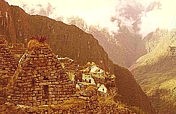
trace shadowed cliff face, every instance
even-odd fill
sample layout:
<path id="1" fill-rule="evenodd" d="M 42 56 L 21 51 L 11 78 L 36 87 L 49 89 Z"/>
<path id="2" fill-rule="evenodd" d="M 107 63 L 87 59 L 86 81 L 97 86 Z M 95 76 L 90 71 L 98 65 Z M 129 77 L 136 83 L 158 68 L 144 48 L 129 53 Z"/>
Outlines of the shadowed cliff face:
<path id="1" fill-rule="evenodd" d="M 114 66 L 114 70 L 116 77 L 116 86 L 118 87 L 117 89 L 118 93 L 115 97 L 115 100 L 118 101 L 118 100 L 123 102 L 129 105 L 133 106 L 142 107 L 142 111 L 143 110 L 148 113 L 150 114 L 154 114 L 155 111 L 151 108 L 151 104 L 152 103 L 148 102 L 145 101 L 149 101 L 148 97 L 145 95 L 140 86 L 136 84 L 136 81 L 135 81 L 133 76 L 130 71 L 124 68 L 117 65 Z"/>
<path id="2" fill-rule="evenodd" d="M 16 32 L 14 27 L 14 23 L 12 17 L 11 18 L 12 14 L 11 7 L 9 7 L 8 3 L 7 3 L 2 0 L 0 2 L 0 7 L 1 5 L 0 10 L 0 23 L 1 21 L 0 26 L 0 35 L 4 35 L 4 33 L 7 37 L 9 41 L 13 41 L 11 40 L 15 41 L 16 39 Z M 11 39 L 12 38 L 14 39 Z"/>
<path id="3" fill-rule="evenodd" d="M 0 3 L 1 6 L 5 6 L 0 8 L 3 14 L 8 10 L 8 17 L 10 18 L 10 22 L 2 26 L 1 27 L 1 34 L 2 34 L 8 37 L 8 41 L 12 43 L 26 43 L 26 41 L 28 41 L 31 36 L 39 35 L 43 35 L 48 37 L 47 41 L 51 47 L 53 51 L 61 57 L 65 57 L 65 56 L 77 61 L 80 65 L 86 64 L 89 60 L 94 62 L 102 68 L 112 73 L 116 74 L 117 78 L 117 89 L 120 93 L 122 95 L 121 100 L 128 104 L 130 107 L 130 105 L 134 106 L 138 106 L 142 109 L 147 112 L 151 112 L 152 108 L 148 100 L 145 95 L 136 82 L 131 74 L 129 74 L 129 71 L 118 66 L 115 66 L 115 73 L 114 70 L 114 65 L 110 59 L 109 59 L 107 54 L 99 44 L 97 40 L 90 34 L 88 34 L 81 30 L 75 26 L 65 24 L 61 22 L 50 19 L 46 17 L 40 16 L 33 16 L 26 13 L 20 8 L 15 6 L 9 6 L 8 4 L 1 0 Z M 138 95 L 139 99 L 138 100 L 134 99 L 133 98 L 134 95 Z M 5 20 L 5 16 L 1 17 Z M 133 83 L 129 83 L 127 82 L 132 82 Z M 134 94 L 129 94 L 129 93 L 133 93 Z M 131 88 L 132 86 L 132 89 L 128 89 Z M 128 92 L 125 91 L 127 90 Z M 129 100 L 130 102 L 127 101 Z"/>

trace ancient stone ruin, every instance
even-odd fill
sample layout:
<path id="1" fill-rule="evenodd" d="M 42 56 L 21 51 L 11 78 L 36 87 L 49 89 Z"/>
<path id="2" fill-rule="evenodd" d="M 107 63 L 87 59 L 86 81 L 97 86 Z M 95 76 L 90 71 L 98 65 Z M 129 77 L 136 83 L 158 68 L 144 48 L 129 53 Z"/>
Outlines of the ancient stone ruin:
<path id="1" fill-rule="evenodd" d="M 172 56 L 176 56 L 176 47 L 172 46 L 169 46 L 170 55 Z"/>
<path id="2" fill-rule="evenodd" d="M 9 45 L 9 50 L 10 48 L 11 52 L 14 56 L 17 61 L 19 60 L 24 53 L 26 49 L 24 45 L 25 44 L 19 43 L 13 43 Z"/>
<path id="3" fill-rule="evenodd" d="M 75 93 L 76 92 L 75 85 L 72 81 L 70 81 L 67 75 L 63 69 L 58 59 L 47 44 L 43 42 L 39 42 L 38 40 L 34 39 L 28 43 L 28 50 L 22 57 L 19 62 L 19 64 L 16 72 L 15 73 L 13 81 L 13 91 L 10 99 L 12 103 L 23 105 L 34 106 L 45 105 L 58 104 L 67 99 L 71 98 Z"/>
<path id="4" fill-rule="evenodd" d="M 118 104 L 114 103 L 107 104 L 104 99 L 105 99 L 104 95 L 99 96 L 98 92 L 100 88 L 104 93 L 106 86 L 105 88 L 106 83 L 99 87 L 95 85 L 88 85 L 76 91 L 76 83 L 84 83 L 82 79 L 82 67 L 84 70 L 84 66 L 80 66 L 72 60 L 68 58 L 59 58 L 54 54 L 50 48 L 43 40 L 33 39 L 29 41 L 26 51 L 20 59 L 18 65 L 14 62 L 16 61 L 7 47 L 7 41 L 1 38 L 0 43 L 0 60 L 1 64 L 0 69 L 0 73 L 5 72 L 9 78 L 8 85 L 1 89 L 0 87 L 0 112 L 4 113 L 27 114 L 55 114 L 53 113 L 62 114 L 87 114 L 108 113 L 112 113 L 116 112 L 123 113 L 132 113 L 131 111 L 125 108 L 118 108 Z M 14 51 L 15 54 L 18 51 Z M 1 79 L 2 77 L 5 75 L 1 75 Z"/>
<path id="5" fill-rule="evenodd" d="M 0 36 L 0 86 L 4 87 L 7 86 L 8 83 L 10 79 L 13 75 L 15 71 L 17 66 L 17 62 L 16 62 L 7 45 L 7 43 L 4 37 L 2 36 Z"/>
<path id="6" fill-rule="evenodd" d="M 70 80 L 75 81 L 75 84 L 77 82 L 78 78 L 79 77 L 81 77 L 79 76 L 83 74 L 80 74 L 80 65 L 77 64 L 79 63 L 77 63 L 73 60 L 67 57 L 63 58 L 58 58 L 58 59 L 60 62 L 62 67 L 66 72 L 68 75 Z"/>

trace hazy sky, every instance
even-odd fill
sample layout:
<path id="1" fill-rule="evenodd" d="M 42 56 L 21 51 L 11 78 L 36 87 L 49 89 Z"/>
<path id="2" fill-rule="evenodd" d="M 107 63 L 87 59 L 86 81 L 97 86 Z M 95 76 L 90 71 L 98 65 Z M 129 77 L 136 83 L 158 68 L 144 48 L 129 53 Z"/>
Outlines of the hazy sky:
<path id="1" fill-rule="evenodd" d="M 56 18 L 60 16 L 66 17 L 77 16 L 78 16 L 84 19 L 88 24 L 89 25 L 94 24 L 92 25 L 98 24 L 109 28 L 110 27 L 114 27 L 110 20 L 111 16 L 115 13 L 114 10 L 117 3 L 116 4 L 116 0 L 5 0 L 7 1 L 11 4 L 16 5 L 18 5 L 24 8 L 26 12 L 34 14 L 40 14 L 41 12 L 41 8 L 46 9 L 50 7 L 52 11 L 48 14 L 46 15 L 52 18 Z"/>
<path id="2" fill-rule="evenodd" d="M 72 16 L 77 16 L 84 19 L 88 25 L 100 25 L 101 27 L 105 27 L 112 31 L 117 31 L 117 20 L 119 20 L 120 19 L 123 23 L 130 27 L 135 24 L 136 22 L 140 29 L 139 32 L 145 35 L 150 32 L 155 30 L 157 28 L 171 29 L 176 27 L 176 10 L 175 3 L 176 5 L 176 0 L 5 0 L 10 3 L 8 4 L 17 5 L 21 7 L 27 12 L 31 14 L 38 14 L 47 16 L 56 19 L 60 17 L 68 18 Z M 112 17 L 113 17 L 114 21 L 112 21 Z"/>

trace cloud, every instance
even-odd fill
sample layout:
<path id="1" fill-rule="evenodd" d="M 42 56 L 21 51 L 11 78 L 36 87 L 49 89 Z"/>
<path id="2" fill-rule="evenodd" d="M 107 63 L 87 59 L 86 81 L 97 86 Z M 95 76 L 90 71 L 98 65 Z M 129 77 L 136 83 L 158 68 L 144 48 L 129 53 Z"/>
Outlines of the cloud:
<path id="1" fill-rule="evenodd" d="M 41 8 L 38 13 L 39 14 L 44 16 L 48 16 L 49 18 L 50 14 L 52 14 L 55 8 L 54 9 L 50 3 L 49 2 L 46 8 L 43 8 L 41 4 L 38 4 L 39 8 L 40 6 Z M 34 11 L 33 11 L 34 13 L 36 12 Z M 35 10 L 34 8 L 33 10 Z"/>
<path id="2" fill-rule="evenodd" d="M 120 19 L 121 23 L 121 24 L 126 25 L 129 29 L 139 33 L 140 34 L 141 34 L 144 36 L 151 32 L 155 31 L 158 28 L 162 29 L 166 29 L 170 30 L 176 28 L 176 10 L 175 3 L 176 5 L 176 0 L 169 0 L 171 1 L 165 0 L 124 0 L 120 0 L 118 4 L 117 5 L 115 16 L 113 18 L 113 23 L 115 20 L 117 24 L 118 23 Z"/>
<path id="3" fill-rule="evenodd" d="M 119 27 L 119 21 L 120 23 L 120 24 L 124 26 L 124 25 L 134 32 L 138 32 L 140 28 L 139 29 L 139 25 L 141 22 L 141 17 L 142 13 L 144 10 L 145 9 L 143 5 L 139 2 L 135 0 L 119 0 L 119 3 L 117 4 L 116 11 L 113 17 L 111 18 L 113 18 L 112 21 L 117 23 Z"/>
<path id="4" fill-rule="evenodd" d="M 176 6 L 175 8 L 176 1 L 174 0 L 169 0 L 171 1 L 165 0 L 160 0 L 158 1 L 159 3 L 159 7 L 157 8 L 155 8 L 145 13 L 146 14 L 141 17 L 142 24 L 141 22 L 141 30 L 140 32 L 145 35 L 152 31 L 154 31 L 158 28 L 162 29 L 166 29 L 170 30 L 175 28 L 176 26 L 176 14 L 175 10 L 176 12 Z"/>
<path id="5" fill-rule="evenodd" d="M 5 0 L 7 1 L 11 4 L 16 5 L 18 5 L 23 8 L 26 12 L 35 15 L 33 14 L 37 14 L 47 16 L 54 19 L 57 19 L 61 17 L 67 18 L 72 17 L 79 17 L 85 20 L 88 25 L 96 25 L 96 24 L 107 28 L 112 30 L 116 30 L 117 29 L 115 25 L 110 21 L 110 19 L 114 12 L 117 2 L 117 0 L 74 0 L 22 0 Z M 49 2 L 49 6 L 48 4 Z"/>
<path id="6" fill-rule="evenodd" d="M 172 29 L 176 27 L 176 10 L 175 3 L 176 5 L 176 0 L 83 0 L 48 0 L 5 0 L 11 4 L 21 6 L 27 13 L 34 14 L 32 15 L 37 14 L 47 16 L 54 19 L 61 20 L 67 22 L 66 20 L 71 17 L 78 17 L 82 19 L 86 22 L 88 26 L 95 25 L 106 28 L 110 31 L 117 32 L 118 28 L 119 21 L 130 29 L 137 33 L 143 34 L 143 36 L 144 36 L 151 32 L 156 30 L 157 28 L 166 29 Z"/>
<path id="7" fill-rule="evenodd" d="M 37 14 L 45 16 L 49 16 L 49 14 L 51 14 L 53 12 L 54 8 L 53 8 L 51 3 L 49 2 L 47 2 L 43 0 L 6 0 L 9 4 L 13 5 L 17 5 L 21 7 L 28 13 L 33 15 Z"/>
<path id="8" fill-rule="evenodd" d="M 147 12 L 151 11 L 155 9 L 160 9 L 161 5 L 161 3 L 156 1 L 155 1 L 150 4 L 148 6 L 145 11 Z"/>

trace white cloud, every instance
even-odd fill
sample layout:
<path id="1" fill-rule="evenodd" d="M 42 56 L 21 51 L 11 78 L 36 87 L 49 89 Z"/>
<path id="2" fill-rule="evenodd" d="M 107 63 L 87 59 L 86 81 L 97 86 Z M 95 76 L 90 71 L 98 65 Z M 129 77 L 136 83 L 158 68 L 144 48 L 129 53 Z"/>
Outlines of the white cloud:
<path id="1" fill-rule="evenodd" d="M 176 4 L 176 0 L 158 0 L 161 4 L 160 8 L 159 9 L 155 9 L 149 12 L 147 12 L 144 16 L 143 14 L 141 28 L 141 33 L 145 35 L 150 32 L 156 30 L 158 28 L 162 29 L 166 29 L 170 30 L 175 28 L 176 26 L 176 11 L 175 13 L 176 9 L 175 4 Z"/>
<path id="2" fill-rule="evenodd" d="M 31 14 L 41 14 L 49 16 L 51 18 L 55 19 L 59 17 L 69 18 L 70 17 L 77 16 L 85 20 L 88 25 L 98 25 L 101 27 L 105 27 L 109 29 L 109 30 L 116 31 L 118 27 L 117 28 L 117 23 L 111 21 L 112 16 L 116 15 L 119 18 L 123 19 L 124 22 L 130 26 L 135 20 L 131 18 L 127 20 L 123 14 L 120 18 L 118 14 L 118 13 L 122 11 L 120 10 L 124 8 L 129 5 L 133 7 L 140 5 L 145 9 L 153 2 L 160 2 L 161 5 L 159 9 L 157 8 L 152 9 L 151 11 L 147 12 L 144 9 L 141 14 L 139 12 L 139 19 L 141 19 L 140 24 L 140 28 L 141 28 L 140 32 L 144 35 L 148 34 L 148 33 L 153 31 L 158 28 L 167 29 L 171 29 L 176 27 L 176 10 L 175 3 L 176 5 L 176 0 L 5 0 L 11 4 L 20 6 L 21 7 L 27 12 Z M 49 5 L 50 4 L 52 8 L 50 12 L 46 12 Z M 129 12 L 132 10 L 128 9 L 128 11 L 129 15 L 134 13 L 134 16 L 136 12 Z M 41 11 L 42 7 L 44 11 Z M 137 10 L 139 9 L 135 10 L 133 11 L 139 11 Z"/>
<path id="3" fill-rule="evenodd" d="M 105 27 L 109 29 L 117 29 L 117 27 L 110 21 L 112 14 L 116 13 L 115 12 L 115 8 L 117 3 L 117 0 L 5 0 L 7 1 L 11 4 L 15 5 L 19 5 L 21 7 L 27 12 L 31 14 L 37 14 L 40 12 L 41 8 L 47 9 L 48 5 L 49 2 L 54 9 L 52 13 L 48 15 L 51 18 L 55 19 L 61 16 L 65 18 L 68 18 L 73 16 L 77 16 L 84 19 L 88 25 L 99 25 L 103 27 Z"/>

